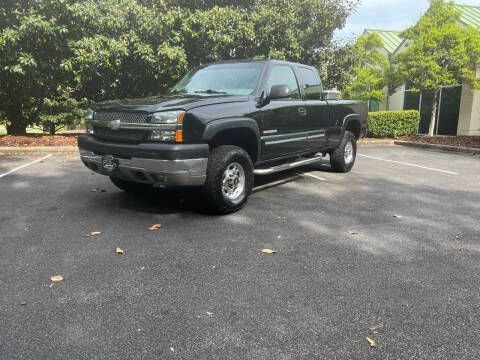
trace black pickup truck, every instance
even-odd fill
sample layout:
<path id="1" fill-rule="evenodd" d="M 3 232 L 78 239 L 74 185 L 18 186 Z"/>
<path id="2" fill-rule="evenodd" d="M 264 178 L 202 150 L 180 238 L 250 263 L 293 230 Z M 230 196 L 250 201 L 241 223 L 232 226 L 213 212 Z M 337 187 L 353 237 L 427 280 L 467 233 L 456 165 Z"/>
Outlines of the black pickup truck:
<path id="1" fill-rule="evenodd" d="M 340 100 L 337 92 L 324 92 L 316 69 L 306 65 L 274 60 L 247 60 L 216 63 L 202 66 L 191 71 L 164 96 L 133 100 L 114 101 L 101 104 L 87 113 L 87 134 L 80 136 L 78 142 L 82 161 L 91 170 L 109 176 L 112 182 L 121 189 L 134 192 L 154 187 L 200 186 L 208 203 L 215 212 L 225 214 L 239 210 L 246 202 L 251 192 L 255 175 L 269 174 L 318 161 L 329 153 L 332 168 L 340 173 L 352 170 L 356 156 L 356 141 L 365 135 L 367 123 L 367 107 L 355 101 Z"/>

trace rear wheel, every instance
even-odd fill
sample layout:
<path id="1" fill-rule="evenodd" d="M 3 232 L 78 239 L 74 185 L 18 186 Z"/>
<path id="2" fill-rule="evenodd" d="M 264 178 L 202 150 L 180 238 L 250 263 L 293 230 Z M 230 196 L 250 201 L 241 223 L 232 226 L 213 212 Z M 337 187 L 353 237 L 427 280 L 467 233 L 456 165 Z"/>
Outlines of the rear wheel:
<path id="1" fill-rule="evenodd" d="M 356 158 L 357 147 L 355 135 L 349 131 L 345 131 L 344 136 L 338 148 L 330 154 L 330 160 L 331 166 L 334 171 L 343 173 L 348 172 L 353 168 Z"/>
<path id="2" fill-rule="evenodd" d="M 211 151 L 208 162 L 206 183 L 203 188 L 203 193 L 213 211 L 219 214 L 228 214 L 239 210 L 245 205 L 253 187 L 253 164 L 247 152 L 241 148 L 236 146 L 225 145 L 217 147 Z"/>
<path id="3" fill-rule="evenodd" d="M 148 191 L 152 189 L 154 185 L 129 181 L 113 177 L 110 177 L 110 179 L 115 186 L 124 191 L 132 193 L 139 193 Z"/>

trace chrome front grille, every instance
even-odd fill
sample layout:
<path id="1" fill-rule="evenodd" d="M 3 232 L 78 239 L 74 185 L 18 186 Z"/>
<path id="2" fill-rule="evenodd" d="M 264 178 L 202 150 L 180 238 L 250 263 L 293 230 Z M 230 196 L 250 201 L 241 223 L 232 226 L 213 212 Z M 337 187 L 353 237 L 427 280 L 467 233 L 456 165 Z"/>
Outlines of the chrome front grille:
<path id="1" fill-rule="evenodd" d="M 148 112 L 132 111 L 99 111 L 95 113 L 94 120 L 108 122 L 118 120 L 122 123 L 147 123 L 148 116 Z"/>

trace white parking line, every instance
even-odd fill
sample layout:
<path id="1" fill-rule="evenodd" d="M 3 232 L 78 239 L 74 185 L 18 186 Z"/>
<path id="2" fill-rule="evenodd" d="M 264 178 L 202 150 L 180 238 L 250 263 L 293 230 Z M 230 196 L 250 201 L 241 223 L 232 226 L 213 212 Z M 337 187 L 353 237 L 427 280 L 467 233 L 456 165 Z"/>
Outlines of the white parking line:
<path id="1" fill-rule="evenodd" d="M 295 180 L 299 178 L 297 177 L 288 177 L 290 178 L 280 179 L 280 180 L 255 187 L 252 190 L 252 192 L 255 192 L 281 185 L 286 184 Z"/>
<path id="2" fill-rule="evenodd" d="M 325 178 L 320 177 L 309 173 L 299 172 L 296 173 L 300 175 L 305 175 L 316 179 L 322 181 L 327 181 L 327 179 Z"/>
<path id="3" fill-rule="evenodd" d="M 457 175 L 459 174 L 454 172 L 438 169 L 432 168 L 414 164 L 403 162 L 385 159 L 361 154 L 358 154 L 358 156 L 362 156 L 364 157 L 382 161 L 394 163 L 404 165 L 421 168 L 424 169 L 453 175 Z"/>
<path id="4" fill-rule="evenodd" d="M 44 160 L 52 156 L 53 156 L 53 154 L 49 154 L 41 158 L 28 163 L 15 168 L 5 173 L 0 175 L 0 179 L 1 178 L 19 170 Z"/>

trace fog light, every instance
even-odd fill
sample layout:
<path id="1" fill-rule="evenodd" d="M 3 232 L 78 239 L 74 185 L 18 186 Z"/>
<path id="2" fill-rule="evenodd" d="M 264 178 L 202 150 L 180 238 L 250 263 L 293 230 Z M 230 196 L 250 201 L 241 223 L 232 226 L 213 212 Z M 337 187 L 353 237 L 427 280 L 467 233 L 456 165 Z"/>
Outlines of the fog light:
<path id="1" fill-rule="evenodd" d="M 94 127 L 91 125 L 87 124 L 87 126 L 86 130 L 87 134 L 92 135 L 96 134 L 95 133 Z"/>
<path id="2" fill-rule="evenodd" d="M 176 131 L 172 130 L 152 130 L 152 131 L 150 135 L 150 140 L 157 141 L 176 141 Z"/>

